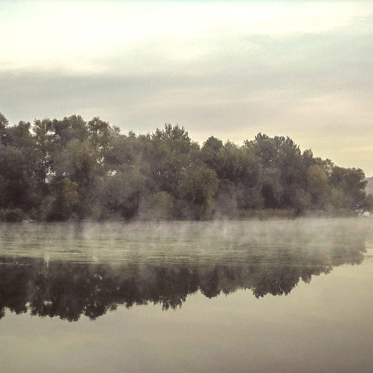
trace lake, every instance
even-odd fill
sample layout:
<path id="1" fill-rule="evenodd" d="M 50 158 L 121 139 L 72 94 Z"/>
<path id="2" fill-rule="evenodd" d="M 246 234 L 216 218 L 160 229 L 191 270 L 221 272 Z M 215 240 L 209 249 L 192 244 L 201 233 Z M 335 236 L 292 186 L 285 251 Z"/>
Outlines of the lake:
<path id="1" fill-rule="evenodd" d="M 5 373 L 82 372 L 256 372 L 297 373 L 302 372 L 371 373 L 373 364 L 372 346 L 373 342 L 373 219 L 302 219 L 290 221 L 251 221 L 112 223 L 0 224 L 0 371 Z"/>

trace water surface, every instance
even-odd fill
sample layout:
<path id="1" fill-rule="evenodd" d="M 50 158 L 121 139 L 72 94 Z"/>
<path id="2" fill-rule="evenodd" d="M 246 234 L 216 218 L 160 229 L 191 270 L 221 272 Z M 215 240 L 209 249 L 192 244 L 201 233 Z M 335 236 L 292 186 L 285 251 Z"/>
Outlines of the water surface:
<path id="1" fill-rule="evenodd" d="M 369 219 L 338 219 L 269 222 L 196 222 L 144 223 L 14 224 L 0 225 L 0 366 L 4 372 L 214 372 L 371 372 L 372 361 L 371 352 L 373 329 L 370 313 L 373 303 L 372 287 L 373 283 L 373 221 Z"/>

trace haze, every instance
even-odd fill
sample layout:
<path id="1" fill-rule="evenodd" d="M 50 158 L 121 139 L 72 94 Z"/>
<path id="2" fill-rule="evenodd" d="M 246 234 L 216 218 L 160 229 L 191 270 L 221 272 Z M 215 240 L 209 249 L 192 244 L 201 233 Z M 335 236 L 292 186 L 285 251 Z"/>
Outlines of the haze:
<path id="1" fill-rule="evenodd" d="M 21 120 L 31 121 L 36 118 L 59 118 L 73 114 L 81 115 L 88 120 L 97 115 L 126 132 L 132 130 L 138 133 L 151 132 L 167 123 L 184 125 L 192 138 L 201 143 L 212 135 L 223 140 L 229 139 L 239 144 L 261 132 L 271 136 L 278 135 L 290 136 L 304 150 L 310 147 L 316 156 L 332 159 L 338 166 L 363 168 L 367 176 L 373 176 L 372 153 L 373 126 L 372 91 L 373 3 L 369 1 L 263 1 L 201 1 L 197 2 L 171 1 L 47 1 L 2 1 L 0 5 L 0 111 L 14 124 Z"/>

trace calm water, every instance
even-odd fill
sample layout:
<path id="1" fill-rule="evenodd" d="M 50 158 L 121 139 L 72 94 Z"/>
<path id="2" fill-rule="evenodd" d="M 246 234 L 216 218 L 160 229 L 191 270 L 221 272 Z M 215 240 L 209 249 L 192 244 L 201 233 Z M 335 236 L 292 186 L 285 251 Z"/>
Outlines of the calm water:
<path id="1" fill-rule="evenodd" d="M 372 372 L 373 318 L 373 219 L 327 219 L 272 222 L 220 222 L 123 224 L 119 223 L 43 224 L 0 225 L 0 373 L 27 372 L 215 372 L 337 372 Z"/>

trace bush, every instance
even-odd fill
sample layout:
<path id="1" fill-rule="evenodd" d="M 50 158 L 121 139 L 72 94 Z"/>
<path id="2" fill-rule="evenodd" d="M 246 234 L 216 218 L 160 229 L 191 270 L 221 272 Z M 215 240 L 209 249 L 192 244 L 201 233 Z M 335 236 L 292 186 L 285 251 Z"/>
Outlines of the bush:
<path id="1" fill-rule="evenodd" d="M 0 221 L 3 222 L 22 222 L 24 216 L 24 212 L 20 209 L 18 208 L 14 208 L 16 209 L 4 209 L 0 210 Z"/>

